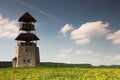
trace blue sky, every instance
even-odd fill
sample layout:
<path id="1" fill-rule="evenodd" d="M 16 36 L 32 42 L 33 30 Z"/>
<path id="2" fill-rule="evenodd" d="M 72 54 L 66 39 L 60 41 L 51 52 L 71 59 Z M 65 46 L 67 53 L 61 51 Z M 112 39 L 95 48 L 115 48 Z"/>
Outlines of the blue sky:
<path id="1" fill-rule="evenodd" d="M 120 64 L 120 32 L 120 8 L 119 10 L 120 4 L 119 6 L 120 2 L 119 0 L 36 0 L 32 1 L 28 0 L 1 0 L 0 3 L 0 61 L 11 61 L 14 56 L 15 52 L 15 47 L 17 46 L 17 42 L 14 40 L 18 33 L 19 23 L 16 21 L 26 12 L 28 12 L 37 20 L 36 25 L 37 35 L 40 39 L 40 41 L 38 41 L 38 45 L 40 48 L 40 61 L 43 62 L 54 62 L 75 63 L 90 63 L 94 65 L 100 65 L 104 64 L 107 65 L 116 64 Z"/>

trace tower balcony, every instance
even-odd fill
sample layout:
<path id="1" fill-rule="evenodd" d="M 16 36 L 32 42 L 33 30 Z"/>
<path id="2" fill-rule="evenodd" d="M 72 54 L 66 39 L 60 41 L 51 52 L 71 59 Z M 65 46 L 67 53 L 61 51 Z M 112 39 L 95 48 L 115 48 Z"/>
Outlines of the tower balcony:
<path id="1" fill-rule="evenodd" d="M 28 43 L 24 42 L 20 42 L 19 41 L 18 46 L 36 46 L 37 44 L 33 42 Z"/>

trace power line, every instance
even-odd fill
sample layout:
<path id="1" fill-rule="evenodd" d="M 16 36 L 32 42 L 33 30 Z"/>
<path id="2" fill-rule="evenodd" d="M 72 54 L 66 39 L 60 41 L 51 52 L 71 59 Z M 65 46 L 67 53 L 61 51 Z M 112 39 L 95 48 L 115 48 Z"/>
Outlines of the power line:
<path id="1" fill-rule="evenodd" d="M 16 2 L 28 7 L 41 13 L 46 16 L 48 16 L 48 17 L 57 21 L 63 24 L 65 24 L 65 22 L 55 17 L 44 11 L 36 7 L 25 2 L 21 0 L 15 0 Z"/>

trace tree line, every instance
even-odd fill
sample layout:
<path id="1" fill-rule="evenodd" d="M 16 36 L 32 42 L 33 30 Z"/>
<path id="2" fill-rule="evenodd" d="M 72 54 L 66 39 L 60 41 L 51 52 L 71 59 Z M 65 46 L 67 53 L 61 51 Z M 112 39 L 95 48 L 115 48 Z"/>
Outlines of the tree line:
<path id="1" fill-rule="evenodd" d="M 39 62 L 41 63 L 37 66 L 51 67 L 74 67 L 87 68 L 120 68 L 120 65 L 111 65 L 107 66 L 109 65 L 104 65 L 94 66 L 90 64 L 73 64 L 61 63 L 47 62 Z M 12 67 L 12 61 L 0 61 L 0 68 L 3 68 Z"/>
<path id="2" fill-rule="evenodd" d="M 1 61 L 0 64 L 0 68 L 3 68 L 12 67 L 12 62 L 10 61 Z"/>

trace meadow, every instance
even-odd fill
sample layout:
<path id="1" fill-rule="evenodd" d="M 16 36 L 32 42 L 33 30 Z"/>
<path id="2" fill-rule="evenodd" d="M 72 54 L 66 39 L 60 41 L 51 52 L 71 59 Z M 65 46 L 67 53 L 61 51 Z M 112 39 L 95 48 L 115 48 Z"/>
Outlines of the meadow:
<path id="1" fill-rule="evenodd" d="M 76 68 L 60 67 L 28 67 L 26 68 L 0 68 L 0 80 L 120 80 L 120 68 Z"/>

